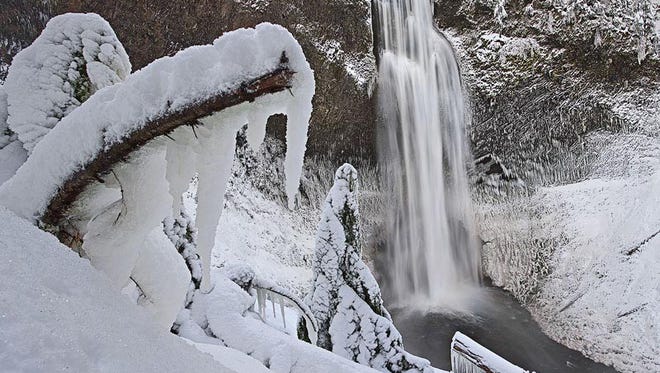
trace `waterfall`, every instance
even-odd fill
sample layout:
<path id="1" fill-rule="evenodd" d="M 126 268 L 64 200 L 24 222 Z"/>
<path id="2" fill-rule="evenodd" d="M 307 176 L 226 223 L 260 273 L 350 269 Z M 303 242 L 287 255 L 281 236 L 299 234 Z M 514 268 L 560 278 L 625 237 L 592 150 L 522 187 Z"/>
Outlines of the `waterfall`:
<path id="1" fill-rule="evenodd" d="M 451 44 L 434 28 L 432 2 L 428 0 L 374 0 L 378 31 L 376 37 L 380 48 L 378 90 L 381 125 L 379 129 L 381 162 L 385 183 L 392 195 L 388 245 L 391 286 L 396 299 L 409 305 L 449 305 L 466 290 L 478 287 L 480 272 L 480 254 L 476 236 L 466 168 L 470 155 L 466 137 L 467 116 L 458 65 Z"/>

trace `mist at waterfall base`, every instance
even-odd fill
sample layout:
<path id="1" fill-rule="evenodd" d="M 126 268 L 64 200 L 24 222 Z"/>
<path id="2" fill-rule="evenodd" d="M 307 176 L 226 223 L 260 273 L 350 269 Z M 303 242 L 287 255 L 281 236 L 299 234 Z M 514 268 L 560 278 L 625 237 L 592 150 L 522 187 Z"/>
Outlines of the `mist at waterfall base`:
<path id="1" fill-rule="evenodd" d="M 378 94 L 380 119 L 379 150 L 385 185 L 392 198 L 387 232 L 388 270 L 392 294 L 396 301 L 413 307 L 431 309 L 438 307 L 461 309 L 479 284 L 480 255 L 471 203 L 466 167 L 470 156 L 466 136 L 466 113 L 459 70 L 451 45 L 433 27 L 431 1 L 407 0 L 379 0 L 374 3 L 378 19 L 381 52 L 379 64 Z"/>

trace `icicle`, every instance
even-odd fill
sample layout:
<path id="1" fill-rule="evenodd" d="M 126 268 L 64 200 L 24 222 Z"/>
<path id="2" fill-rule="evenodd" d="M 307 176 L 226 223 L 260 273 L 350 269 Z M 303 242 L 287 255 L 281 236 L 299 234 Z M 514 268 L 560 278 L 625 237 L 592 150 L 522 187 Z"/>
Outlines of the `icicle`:
<path id="1" fill-rule="evenodd" d="M 265 290 L 261 289 L 262 288 L 257 288 L 257 296 L 258 308 L 258 312 L 262 319 L 265 319 Z"/>
<path id="2" fill-rule="evenodd" d="M 280 304 L 280 309 L 282 317 L 284 329 L 286 330 L 287 324 L 286 326 L 285 308 L 284 303 L 284 299 L 282 296 L 278 296 L 279 306 Z"/>
<path id="3" fill-rule="evenodd" d="M 273 317 L 275 320 L 276 318 L 276 310 L 275 306 L 276 301 L 273 293 L 270 293 L 269 295 L 272 307 Z"/>
<path id="4" fill-rule="evenodd" d="M 286 158 L 284 166 L 285 173 L 286 191 L 289 209 L 293 210 L 295 206 L 295 198 L 297 194 L 302 170 L 304 156 L 306 148 L 307 135 L 309 120 L 311 116 L 312 108 L 311 97 L 308 101 L 304 99 L 291 101 L 287 108 L 287 130 L 286 139 L 287 145 Z"/>
<path id="5" fill-rule="evenodd" d="M 257 151 L 262 143 L 265 137 L 266 133 L 266 127 L 267 121 L 270 115 L 267 111 L 263 110 L 252 110 L 248 115 L 247 141 L 249 145 L 252 150 Z"/>
<path id="6" fill-rule="evenodd" d="M 201 291 L 207 291 L 211 289 L 210 276 L 211 254 L 215 241 L 217 228 L 224 204 L 224 195 L 231 171 L 236 145 L 236 131 L 245 123 L 245 119 L 235 115 L 231 116 L 232 110 L 216 114 L 201 120 L 204 126 L 212 130 L 206 136 L 200 137 L 200 149 L 198 155 L 198 189 L 197 194 L 198 198 L 196 222 L 198 229 L 198 253 L 202 262 L 203 269 Z"/>
<path id="7" fill-rule="evenodd" d="M 190 149 L 190 145 L 194 142 L 189 139 L 190 135 L 186 132 L 181 131 L 176 134 L 176 141 L 168 141 L 166 148 L 166 154 L 167 168 L 166 177 L 169 184 L 169 191 L 172 198 L 172 215 L 175 219 L 180 215 L 181 203 L 181 195 L 188 189 L 190 181 L 193 177 L 195 172 L 195 164 L 196 154 Z"/>

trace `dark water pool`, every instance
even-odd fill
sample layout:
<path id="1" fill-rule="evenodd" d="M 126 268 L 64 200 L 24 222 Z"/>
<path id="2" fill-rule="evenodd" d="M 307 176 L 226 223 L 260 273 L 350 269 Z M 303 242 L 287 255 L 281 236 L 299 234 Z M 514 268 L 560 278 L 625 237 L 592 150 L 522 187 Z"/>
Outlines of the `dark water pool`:
<path id="1" fill-rule="evenodd" d="M 396 326 L 403 336 L 406 350 L 412 353 L 429 359 L 433 365 L 441 369 L 450 370 L 450 345 L 453 334 L 459 331 L 513 363 L 525 369 L 539 373 L 618 373 L 612 368 L 595 362 L 585 357 L 580 353 L 555 342 L 545 335 L 526 309 L 521 306 L 511 295 L 497 288 L 490 287 L 483 290 L 483 294 L 470 315 L 433 312 L 427 313 L 417 312 L 395 307 L 390 309 Z"/>

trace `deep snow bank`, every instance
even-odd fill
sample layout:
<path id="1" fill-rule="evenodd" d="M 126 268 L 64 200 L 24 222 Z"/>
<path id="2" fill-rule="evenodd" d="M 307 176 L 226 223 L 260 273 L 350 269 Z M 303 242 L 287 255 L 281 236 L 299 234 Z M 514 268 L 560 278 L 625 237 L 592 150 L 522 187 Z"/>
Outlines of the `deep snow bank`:
<path id="1" fill-rule="evenodd" d="M 108 279 L 51 235 L 41 231 L 0 206 L 0 219 L 3 223 L 0 233 L 0 272 L 3 276 L 0 291 L 0 359 L 3 371 L 22 372 L 48 371 L 101 372 L 155 372 L 160 371 L 233 372 L 171 334 L 158 329 L 147 312 L 130 303 L 128 298 L 113 289 Z"/>

